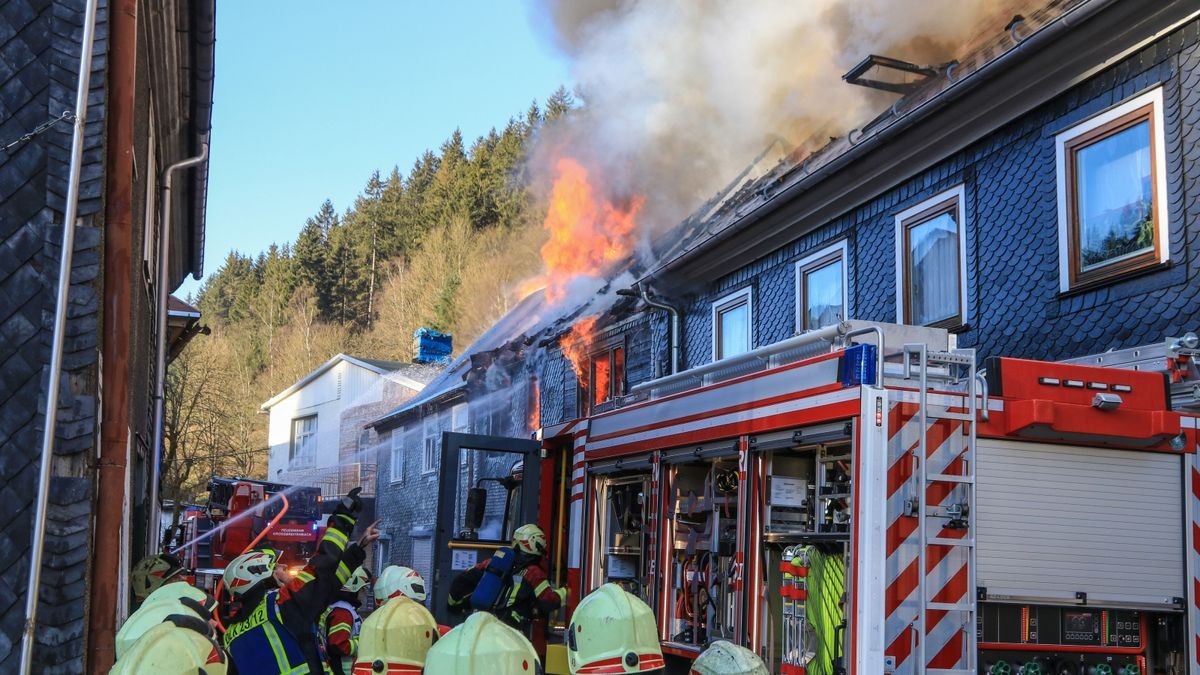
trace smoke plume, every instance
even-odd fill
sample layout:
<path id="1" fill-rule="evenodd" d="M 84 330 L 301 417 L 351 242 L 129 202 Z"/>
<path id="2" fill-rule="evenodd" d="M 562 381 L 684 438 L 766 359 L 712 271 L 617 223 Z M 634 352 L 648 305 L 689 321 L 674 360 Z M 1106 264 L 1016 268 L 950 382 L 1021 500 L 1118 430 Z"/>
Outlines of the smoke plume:
<path id="1" fill-rule="evenodd" d="M 843 83 L 841 75 L 872 52 L 926 65 L 948 61 L 968 51 L 970 39 L 996 36 L 1024 0 L 756 0 L 737 2 L 713 0 L 543 0 L 538 9 L 557 44 L 570 58 L 582 108 L 542 133 L 533 164 L 548 177 L 557 158 L 566 154 L 586 165 L 615 201 L 644 196 L 643 230 L 668 228 L 730 181 L 774 141 L 775 160 L 785 153 L 810 151 L 868 120 L 893 101 L 896 96 Z"/>

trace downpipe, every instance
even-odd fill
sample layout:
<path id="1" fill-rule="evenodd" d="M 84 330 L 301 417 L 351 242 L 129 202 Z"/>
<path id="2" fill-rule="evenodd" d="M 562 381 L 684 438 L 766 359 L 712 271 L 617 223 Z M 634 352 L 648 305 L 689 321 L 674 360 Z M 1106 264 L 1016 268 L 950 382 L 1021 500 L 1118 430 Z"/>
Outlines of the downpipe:
<path id="1" fill-rule="evenodd" d="M 654 299 L 650 296 L 648 284 L 638 283 L 637 287 L 644 302 L 649 306 L 666 311 L 671 316 L 670 333 L 670 350 L 671 354 L 670 369 L 670 376 L 678 373 L 680 368 L 681 354 L 681 326 L 680 312 L 676 307 Z"/>
<path id="2" fill-rule="evenodd" d="M 209 145 L 207 141 L 202 144 L 200 154 L 169 165 L 163 172 L 161 233 L 159 238 L 156 286 L 156 326 L 154 438 L 152 447 L 154 454 L 154 470 L 150 480 L 149 524 L 155 531 L 155 551 L 162 546 L 158 525 L 161 518 L 160 489 L 162 448 L 164 437 L 166 361 L 166 334 L 168 309 L 169 260 L 172 211 L 172 189 L 175 172 L 202 164 L 208 159 Z"/>
<path id="3" fill-rule="evenodd" d="M 37 495 L 35 505 L 29 574 L 26 592 L 25 620 L 21 651 L 20 672 L 24 675 L 31 673 L 38 604 L 38 593 L 43 560 L 48 502 L 57 419 L 62 362 L 78 205 L 83 152 L 98 0 L 88 0 L 85 9 L 73 131 L 60 257 L 58 283 L 44 417 Z"/>

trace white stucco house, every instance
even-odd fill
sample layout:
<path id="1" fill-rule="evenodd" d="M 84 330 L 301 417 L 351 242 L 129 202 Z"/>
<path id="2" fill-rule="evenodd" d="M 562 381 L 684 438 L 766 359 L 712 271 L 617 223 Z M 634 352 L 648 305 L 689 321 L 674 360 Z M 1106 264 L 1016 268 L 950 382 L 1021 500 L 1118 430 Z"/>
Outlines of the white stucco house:
<path id="1" fill-rule="evenodd" d="M 268 443 L 269 451 L 267 480 L 278 483 L 320 487 L 326 497 L 345 494 L 353 486 L 362 486 L 367 495 L 374 493 L 377 441 L 365 423 L 417 394 L 438 370 L 431 366 L 358 357 L 340 353 L 261 405 L 260 411 L 269 415 Z"/>

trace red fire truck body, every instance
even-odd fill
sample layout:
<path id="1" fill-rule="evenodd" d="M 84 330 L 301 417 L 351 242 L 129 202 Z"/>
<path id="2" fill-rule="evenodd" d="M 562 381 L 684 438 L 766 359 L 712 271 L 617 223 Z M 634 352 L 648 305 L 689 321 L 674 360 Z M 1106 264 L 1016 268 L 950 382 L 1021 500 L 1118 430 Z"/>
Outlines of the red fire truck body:
<path id="1" fill-rule="evenodd" d="M 1200 541 L 1200 472 L 1196 470 L 1197 418 L 1173 410 L 1162 373 L 1003 358 L 991 359 L 978 372 L 972 351 L 947 349 L 944 333 L 924 343 L 897 348 L 888 337 L 886 364 L 873 343 L 788 361 L 789 350 L 810 342 L 802 337 L 740 362 L 695 369 L 634 388 L 641 401 L 543 431 L 538 520 L 549 533 L 567 539 L 565 567 L 571 605 L 604 582 L 617 582 L 643 597 L 655 611 L 664 652 L 685 663 L 716 638 L 744 644 L 764 657 L 772 672 L 819 674 L 1045 672 L 1071 674 L 1200 673 L 1196 565 Z"/>

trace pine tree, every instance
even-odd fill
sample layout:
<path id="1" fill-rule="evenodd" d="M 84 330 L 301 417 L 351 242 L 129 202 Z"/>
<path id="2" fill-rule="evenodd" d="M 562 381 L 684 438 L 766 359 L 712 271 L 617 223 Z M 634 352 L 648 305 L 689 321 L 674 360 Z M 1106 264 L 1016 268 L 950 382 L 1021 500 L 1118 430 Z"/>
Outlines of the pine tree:
<path id="1" fill-rule="evenodd" d="M 546 112 L 544 118 L 546 122 L 556 120 L 575 108 L 575 97 L 562 85 L 546 100 Z"/>

